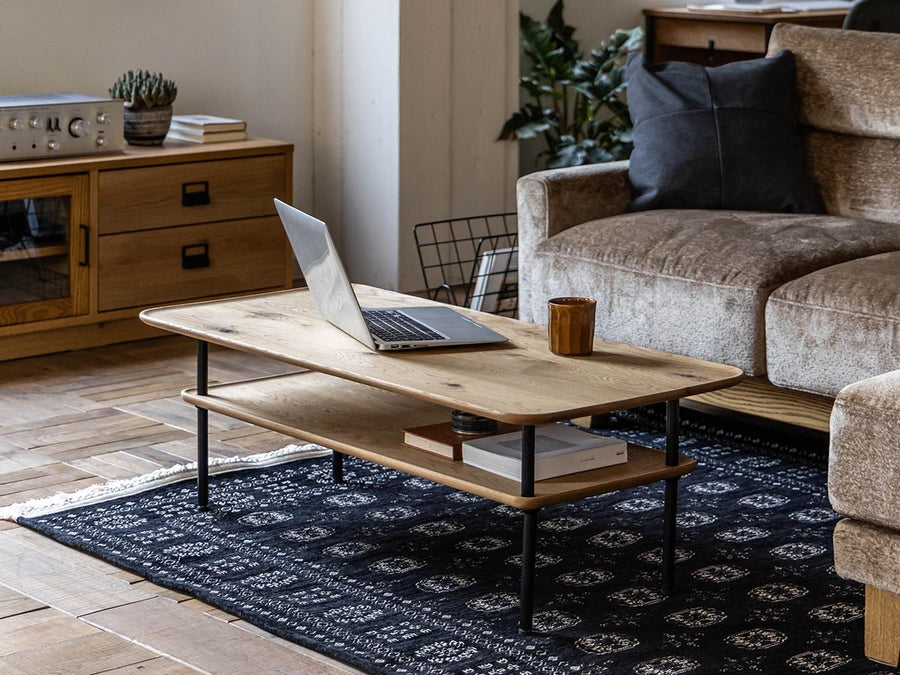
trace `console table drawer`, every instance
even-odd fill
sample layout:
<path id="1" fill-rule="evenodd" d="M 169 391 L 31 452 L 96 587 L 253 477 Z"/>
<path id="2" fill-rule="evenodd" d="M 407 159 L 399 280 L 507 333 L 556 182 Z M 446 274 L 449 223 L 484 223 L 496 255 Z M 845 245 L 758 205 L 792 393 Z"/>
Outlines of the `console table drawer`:
<path id="1" fill-rule="evenodd" d="M 285 159 L 283 155 L 266 156 L 105 171 L 99 173 L 99 233 L 107 234 L 142 230 L 160 227 L 264 216 L 274 214 L 273 197 L 285 197 Z"/>
<path id="2" fill-rule="evenodd" d="M 204 224 L 132 233 L 101 236 L 99 242 L 99 310 L 104 311 L 249 291 L 283 287 L 285 282 L 286 246 L 282 226 L 276 217 Z"/>
<path id="3" fill-rule="evenodd" d="M 746 52 L 764 54 L 767 48 L 767 34 L 765 25 L 734 22 L 701 22 L 685 19 L 658 18 L 656 22 L 655 37 L 657 45 L 723 51 Z"/>

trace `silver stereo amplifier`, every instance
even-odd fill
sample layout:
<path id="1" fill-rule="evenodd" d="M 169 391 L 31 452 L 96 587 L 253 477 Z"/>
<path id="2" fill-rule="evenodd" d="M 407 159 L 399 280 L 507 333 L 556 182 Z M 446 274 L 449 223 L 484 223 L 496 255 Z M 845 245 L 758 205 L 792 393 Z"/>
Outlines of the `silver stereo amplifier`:
<path id="1" fill-rule="evenodd" d="M 114 152 L 123 151 L 125 143 L 124 138 L 123 101 L 70 93 L 53 93 L 37 95 L 0 96 L 0 161 L 11 161 Z"/>

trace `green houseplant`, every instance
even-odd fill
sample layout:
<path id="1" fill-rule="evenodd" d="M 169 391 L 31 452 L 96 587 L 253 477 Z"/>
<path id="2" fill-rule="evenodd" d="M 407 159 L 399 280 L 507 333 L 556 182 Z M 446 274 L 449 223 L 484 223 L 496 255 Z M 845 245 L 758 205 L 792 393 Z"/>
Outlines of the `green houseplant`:
<path id="1" fill-rule="evenodd" d="M 575 29 L 564 22 L 563 15 L 563 0 L 557 0 L 543 24 L 520 12 L 520 38 L 523 50 L 531 64 L 530 72 L 519 79 L 519 86 L 530 98 L 504 124 L 498 140 L 518 140 L 542 138 L 546 146 L 541 155 L 547 168 L 552 168 L 627 159 L 632 151 L 632 125 L 624 95 L 627 84 L 624 75 L 626 54 L 641 49 L 643 36 L 641 29 L 617 30 L 585 59 L 574 36 Z"/>
<path id="2" fill-rule="evenodd" d="M 161 145 L 168 131 L 172 116 L 172 105 L 177 95 L 177 88 L 173 80 L 166 80 L 161 73 L 141 70 L 130 70 L 120 76 L 108 92 L 112 98 L 124 99 L 124 136 L 130 145 Z"/>

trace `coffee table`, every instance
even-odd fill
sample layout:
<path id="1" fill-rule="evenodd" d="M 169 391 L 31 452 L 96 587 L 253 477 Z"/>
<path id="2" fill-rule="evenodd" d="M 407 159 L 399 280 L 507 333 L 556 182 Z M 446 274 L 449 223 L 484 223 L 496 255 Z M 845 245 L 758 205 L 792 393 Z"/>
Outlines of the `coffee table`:
<path id="1" fill-rule="evenodd" d="M 532 630 L 537 518 L 540 508 L 664 480 L 665 490 L 662 585 L 665 592 L 673 591 L 678 479 L 696 468 L 694 460 L 678 455 L 679 398 L 732 386 L 744 378 L 742 371 L 733 367 L 597 339 L 592 356 L 563 358 L 548 351 L 545 327 L 465 309 L 458 310 L 510 338 L 506 344 L 375 353 L 320 318 L 306 289 L 144 310 L 140 316 L 146 324 L 198 339 L 196 387 L 182 391 L 182 398 L 197 407 L 198 505 L 208 509 L 208 410 L 333 448 L 333 479 L 343 482 L 343 457 L 350 455 L 514 507 L 523 512 L 520 630 Z M 535 482 L 534 477 L 534 425 L 666 402 L 666 451 L 628 445 L 628 463 Z M 403 428 L 448 421 L 453 408 L 522 426 L 522 480 L 516 481 L 403 445 Z M 267 357 L 308 369 L 302 372 L 211 386 L 208 381 L 208 343 Z M 367 286 L 354 285 L 363 307 L 396 307 L 439 303 Z"/>

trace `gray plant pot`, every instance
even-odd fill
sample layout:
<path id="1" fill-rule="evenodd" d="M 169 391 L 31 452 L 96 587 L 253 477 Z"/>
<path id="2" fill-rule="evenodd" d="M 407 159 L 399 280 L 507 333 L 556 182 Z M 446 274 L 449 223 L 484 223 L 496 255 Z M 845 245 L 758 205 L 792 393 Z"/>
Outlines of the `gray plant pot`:
<path id="1" fill-rule="evenodd" d="M 124 109 L 124 137 L 129 144 L 140 146 L 153 146 L 162 144 L 170 127 L 172 115 L 172 105 L 167 106 L 141 109 L 133 111 L 127 108 Z"/>

